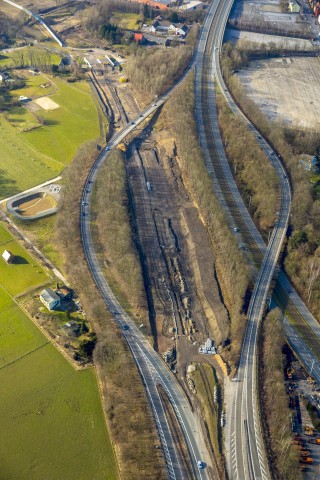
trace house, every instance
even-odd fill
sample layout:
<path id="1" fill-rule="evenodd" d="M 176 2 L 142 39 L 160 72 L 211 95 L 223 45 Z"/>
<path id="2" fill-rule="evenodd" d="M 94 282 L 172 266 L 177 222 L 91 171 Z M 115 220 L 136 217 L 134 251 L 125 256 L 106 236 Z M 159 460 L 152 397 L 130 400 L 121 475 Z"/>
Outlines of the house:
<path id="1" fill-rule="evenodd" d="M 170 22 L 166 21 L 155 21 L 148 30 L 152 33 L 164 34 L 168 33 L 172 25 Z"/>
<path id="2" fill-rule="evenodd" d="M 19 95 L 19 102 L 22 103 L 26 103 L 30 101 L 31 101 L 31 99 L 25 96 L 21 95 L 20 97 Z"/>
<path id="3" fill-rule="evenodd" d="M 141 33 L 134 33 L 134 41 L 141 44 L 144 42 L 144 35 Z"/>
<path id="4" fill-rule="evenodd" d="M 179 7 L 181 10 L 188 11 L 202 10 L 206 7 L 204 3 L 200 1 L 195 0 L 191 0 L 189 1 L 185 1 L 184 4 L 180 7 Z"/>
<path id="5" fill-rule="evenodd" d="M 14 263 L 14 255 L 9 252 L 10 251 L 5 250 L 2 255 L 2 257 L 6 262 L 6 263 L 10 264 Z"/>
<path id="6" fill-rule="evenodd" d="M 65 301 L 69 301 L 72 299 L 73 293 L 71 289 L 65 286 L 62 287 L 57 289 L 55 293 L 57 293 L 57 294 L 60 298 L 61 299 Z"/>
<path id="7" fill-rule="evenodd" d="M 289 3 L 289 9 L 291 13 L 299 13 L 300 11 L 300 6 L 295 0 L 291 0 Z"/>
<path id="8" fill-rule="evenodd" d="M 60 305 L 60 298 L 56 292 L 55 292 L 50 288 L 45 288 L 40 294 L 40 301 L 45 305 L 47 309 L 51 311 L 57 309 Z"/>
<path id="9" fill-rule="evenodd" d="M 318 174 L 320 171 L 320 161 L 316 156 L 306 155 L 301 155 L 298 163 L 300 168 L 302 168 L 306 170 L 307 171 Z"/>
<path id="10" fill-rule="evenodd" d="M 175 26 L 175 33 L 173 34 L 183 37 L 185 37 L 189 30 L 187 26 L 182 24 L 178 24 L 180 25 Z"/>

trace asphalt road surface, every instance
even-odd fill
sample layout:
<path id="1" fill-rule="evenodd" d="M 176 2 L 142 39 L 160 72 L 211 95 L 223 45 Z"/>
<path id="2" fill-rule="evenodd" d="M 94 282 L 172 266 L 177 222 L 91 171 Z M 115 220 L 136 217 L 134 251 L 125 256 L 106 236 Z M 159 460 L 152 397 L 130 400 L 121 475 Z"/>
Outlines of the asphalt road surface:
<path id="1" fill-rule="evenodd" d="M 81 201 L 81 209 L 80 213 L 82 242 L 86 258 L 93 277 L 108 307 L 117 321 L 129 346 L 140 371 L 153 412 L 164 452 L 169 478 L 183 480 L 185 475 L 174 445 L 163 407 L 156 386 L 161 384 L 171 401 L 187 444 L 195 479 L 219 479 L 218 475 L 214 468 L 205 444 L 204 434 L 201 429 L 200 424 L 190 407 L 190 405 L 174 377 L 162 360 L 149 344 L 141 332 L 121 306 L 113 294 L 103 275 L 96 257 L 91 237 L 90 218 L 90 208 L 92 192 L 92 188 L 102 164 L 110 151 L 120 143 L 167 100 L 174 89 L 170 89 L 167 93 L 143 111 L 133 120 L 114 136 L 98 157 L 87 178 Z M 205 43 L 219 2 L 214 2 L 211 6 L 202 29 L 197 51 L 201 44 Z M 197 463 L 200 459 L 204 463 L 205 469 L 199 469 Z M 192 66 L 190 67 L 176 84 L 174 88 L 179 85 Z M 129 329 L 122 329 L 125 324 Z"/>

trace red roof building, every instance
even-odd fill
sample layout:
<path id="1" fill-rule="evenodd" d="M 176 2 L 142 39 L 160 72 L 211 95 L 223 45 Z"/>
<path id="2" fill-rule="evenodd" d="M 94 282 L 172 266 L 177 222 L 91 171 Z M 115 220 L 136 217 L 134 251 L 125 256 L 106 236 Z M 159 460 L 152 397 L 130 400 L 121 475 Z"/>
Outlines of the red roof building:
<path id="1" fill-rule="evenodd" d="M 134 33 L 134 41 L 141 43 L 143 42 L 144 38 L 143 34 L 141 33 Z"/>

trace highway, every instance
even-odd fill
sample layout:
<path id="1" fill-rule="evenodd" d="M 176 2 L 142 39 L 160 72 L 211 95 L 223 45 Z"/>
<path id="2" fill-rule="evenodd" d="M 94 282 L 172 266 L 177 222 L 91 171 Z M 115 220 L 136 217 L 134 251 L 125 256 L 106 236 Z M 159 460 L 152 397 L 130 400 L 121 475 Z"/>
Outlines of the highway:
<path id="1" fill-rule="evenodd" d="M 194 414 L 187 399 L 182 391 L 173 375 L 168 369 L 161 358 L 153 349 L 139 329 L 118 302 L 103 275 L 96 257 L 91 237 L 90 208 L 93 185 L 98 175 L 100 167 L 105 160 L 108 154 L 167 100 L 174 89 L 180 84 L 192 67 L 191 65 L 176 84 L 154 103 L 144 110 L 133 120 L 114 136 L 98 157 L 87 178 L 83 191 L 81 202 L 80 221 L 82 241 L 86 259 L 94 280 L 111 312 L 121 328 L 126 324 L 129 328 L 122 331 L 140 371 L 153 412 L 161 441 L 167 466 L 168 478 L 182 480 L 186 477 L 176 451 L 161 400 L 156 387 L 161 384 L 170 399 L 174 409 L 188 447 L 194 479 L 219 479 L 218 474 L 206 447 L 204 434 L 200 427 L 200 423 Z M 197 51 L 201 51 L 201 45 L 205 44 L 219 2 L 213 2 L 210 8 L 200 35 Z M 198 460 L 204 461 L 205 469 L 199 469 L 197 465 Z"/>
<path id="2" fill-rule="evenodd" d="M 210 76 L 212 82 L 207 87 L 206 111 L 197 108 L 197 120 L 200 125 L 210 117 L 211 135 L 214 139 L 223 174 L 230 186 L 230 193 L 249 229 L 255 246 L 265 255 L 258 275 L 250 306 L 247 331 L 244 340 L 238 372 L 231 438 L 234 446 L 230 463 L 232 472 L 230 478 L 267 479 L 269 475 L 260 428 L 257 404 L 256 381 L 257 362 L 256 345 L 258 326 L 262 316 L 267 295 L 287 227 L 290 210 L 291 196 L 290 185 L 282 165 L 272 148 L 246 119 L 249 128 L 256 133 L 258 142 L 266 152 L 277 171 L 281 183 L 282 199 L 278 220 L 267 249 L 261 237 L 257 231 L 235 185 L 224 151 L 217 123 L 215 108 L 214 77 L 216 78 L 227 101 L 237 114 L 243 116 L 227 91 L 222 78 L 219 65 L 219 57 L 225 26 L 232 2 L 222 4 L 214 0 L 203 27 L 194 61 L 196 69 L 196 103 L 198 107 L 204 76 Z M 196 459 L 206 460 L 209 456 L 207 451 L 200 455 L 194 435 L 196 422 L 191 411 L 184 419 L 181 407 L 185 399 L 171 376 L 166 380 L 166 369 L 160 359 L 146 342 L 140 332 L 117 303 L 101 274 L 92 248 L 89 224 L 89 209 L 82 208 L 81 216 L 82 234 L 87 259 L 93 275 L 110 309 L 114 312 L 119 323 L 124 322 L 130 326 L 129 333 L 124 333 L 142 374 L 163 442 L 170 478 L 183 478 L 183 476 L 166 421 L 162 406 L 155 387 L 156 382 L 161 383 L 169 394 L 187 440 L 195 473 L 200 478 L 205 478 L 206 472 L 196 470 Z M 109 150 L 113 148 L 161 105 L 166 101 L 172 90 L 145 110 L 134 120 L 115 136 L 102 154 L 102 162 Z M 217 178 L 208 152 L 208 137 L 200 130 L 199 135 L 201 144 L 204 148 L 206 161 L 217 194 L 226 211 L 231 226 L 236 226 L 223 191 Z M 83 203 L 90 203 L 90 188 L 84 190 Z M 97 164 L 87 180 L 94 181 Z M 299 339 L 295 333 L 297 347 Z M 207 62 L 211 56 L 209 69 Z M 239 233 L 239 242 L 243 241 Z M 184 408 L 189 408 L 186 402 Z"/>
<path id="3" fill-rule="evenodd" d="M 291 192 L 286 173 L 281 162 L 271 147 L 238 108 L 228 91 L 222 77 L 220 66 L 220 54 L 225 26 L 232 4 L 231 0 L 220 9 L 217 27 L 210 46 L 205 65 L 197 64 L 196 77 L 196 88 L 197 106 L 201 105 L 201 85 L 207 76 L 205 108 L 197 108 L 197 124 L 211 124 L 211 138 L 206 137 L 205 128 L 199 130 L 200 142 L 204 149 L 206 164 L 212 179 L 215 191 L 224 209 L 231 229 L 240 226 L 239 244 L 248 243 L 255 258 L 259 257 L 259 265 L 264 255 L 263 262 L 258 276 L 256 264 L 254 270 L 256 283 L 249 312 L 248 328 L 245 337 L 237 376 L 239 381 L 235 386 L 232 418 L 229 430 L 231 438 L 231 446 L 229 462 L 229 470 L 232 478 L 268 478 L 267 466 L 259 424 L 259 417 L 256 401 L 256 348 L 257 326 L 262 314 L 272 275 L 285 233 L 290 212 Z M 268 156 L 277 173 L 281 187 L 281 207 L 276 228 L 270 240 L 267 251 L 264 242 L 256 228 L 243 202 L 232 175 L 224 150 L 218 126 L 215 101 L 214 77 L 233 112 L 242 117 L 249 129 L 255 133 L 257 141 Z M 289 302 L 292 314 L 301 323 L 294 329 L 285 318 L 283 325 L 289 342 L 309 371 L 317 380 L 319 376 L 319 351 L 320 327 L 292 287 L 285 275 L 281 270 L 277 284 L 276 297 L 282 306 Z M 304 339 L 306 325 L 308 332 L 308 344 Z"/>
<path id="4" fill-rule="evenodd" d="M 257 277 L 248 312 L 248 320 L 238 367 L 236 387 L 234 391 L 233 411 L 230 420 L 231 424 L 230 433 L 232 444 L 232 457 L 229 462 L 229 471 L 232 479 L 269 479 L 268 464 L 264 450 L 263 437 L 261 433 L 257 400 L 257 342 L 259 325 L 263 315 L 267 296 L 287 229 L 289 219 L 291 202 L 291 191 L 289 182 L 281 162 L 273 162 L 277 172 L 281 186 L 281 206 L 276 224 L 267 248 L 257 234 L 254 242 L 264 249 L 264 257 Z M 223 80 L 219 66 L 219 52 L 221 48 L 225 27 L 232 3 L 231 1 L 222 5 L 219 9 L 216 21 L 212 26 L 213 32 L 211 39 L 206 46 L 207 51 L 196 64 L 196 71 L 195 82 L 197 116 L 200 140 L 205 153 L 205 159 L 216 192 L 227 214 L 230 228 L 239 228 L 228 207 L 228 200 L 225 196 L 223 185 L 229 185 L 229 196 L 235 201 L 239 194 L 226 158 L 219 129 L 215 101 L 215 79 L 234 112 L 244 117 L 250 128 L 255 129 L 237 108 L 229 94 Z M 242 219 L 246 223 L 250 223 L 251 218 L 243 202 L 237 203 Z M 262 146 L 272 161 L 276 154 L 264 139 L 259 135 Z M 243 242 L 239 234 L 239 243 Z"/>

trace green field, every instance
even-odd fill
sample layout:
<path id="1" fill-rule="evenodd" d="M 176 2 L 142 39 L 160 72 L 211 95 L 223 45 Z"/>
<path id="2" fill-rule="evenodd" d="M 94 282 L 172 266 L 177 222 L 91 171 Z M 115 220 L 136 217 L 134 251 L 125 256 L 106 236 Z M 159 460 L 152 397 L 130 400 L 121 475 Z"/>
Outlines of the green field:
<path id="1" fill-rule="evenodd" d="M 23 134 L 21 134 L 0 115 L 0 198 L 4 198 L 24 190 L 42 182 L 48 179 L 53 178 L 62 170 L 63 165 L 43 155 L 30 146 L 25 140 Z"/>
<path id="2" fill-rule="evenodd" d="M 0 257 L 0 381 L 3 393 L 0 397 L 1 422 L 0 457 L 0 478 L 4 480 L 90 480 L 117 480 L 117 470 L 112 447 L 106 427 L 94 370 L 76 372 L 71 366 L 24 313 L 4 289 L 15 294 L 45 281 L 49 278 L 35 261 L 12 238 L 9 232 L 0 226 L 0 246 L 1 254 L 5 247 L 29 260 L 28 264 L 7 265 Z M 22 272 L 20 268 L 31 269 Z"/>
<path id="3" fill-rule="evenodd" d="M 51 79 L 40 75 L 28 77 L 26 88 L 11 92 L 14 95 L 23 95 L 32 97 L 47 96 L 60 106 L 55 110 L 47 111 L 41 108 L 36 112 L 36 116 L 25 107 L 14 107 L 5 114 L 6 119 L 0 115 L 0 198 L 4 198 L 41 183 L 58 175 L 71 160 L 82 143 L 98 137 L 100 133 L 98 113 L 87 83 L 81 82 L 74 84 L 70 84 L 59 78 Z M 54 84 L 47 89 L 41 89 L 39 85 L 49 80 Z M 36 125 L 39 127 L 28 132 L 21 132 L 21 129 L 28 128 Z M 57 92 L 50 96 L 49 91 Z"/>
<path id="4" fill-rule="evenodd" d="M 21 51 L 24 50 L 24 61 L 26 65 L 31 65 L 33 62 L 33 60 L 30 61 L 28 51 L 32 51 L 32 59 L 38 58 L 46 54 L 46 52 L 44 49 L 33 47 L 23 47 L 25 48 L 15 51 L 10 51 L 5 53 L 3 52 L 0 53 L 0 68 L 9 67 L 21 67 Z M 61 57 L 55 53 L 50 53 L 50 60 L 51 64 L 55 64 L 57 65 L 60 63 Z"/>
<path id="5" fill-rule="evenodd" d="M 135 30 L 137 27 L 137 22 L 140 18 L 138 14 L 133 13 L 113 12 L 113 14 L 110 20 L 112 24 L 113 23 L 124 29 Z"/>
<path id="6" fill-rule="evenodd" d="M 1 478 L 8 480 L 58 480 L 62 479 L 75 480 L 112 480 L 117 478 L 116 469 L 112 448 L 105 425 L 94 370 L 76 372 L 51 344 L 46 344 L 0 370 L 0 380 L 4 394 L 0 398 L 0 406 L 2 418 L 0 446 Z M 10 343 L 20 357 L 25 345 L 25 354 L 29 351 L 25 344 L 26 337 L 14 335 Z M 29 329 L 23 330 L 23 333 L 38 335 L 36 328 L 29 321 Z M 3 341 L 8 342 L 9 332 L 4 338 L 0 337 L 0 354 L 3 355 Z M 8 327 L 1 322 L 2 329 Z"/>
<path id="7" fill-rule="evenodd" d="M 11 239 L 7 239 L 4 243 L 0 243 L 0 251 L 1 257 L 5 249 L 16 256 L 15 263 L 11 264 L 8 264 L 0 257 L 0 284 L 7 292 L 13 296 L 19 295 L 29 290 L 34 289 L 50 281 L 50 277 L 46 274 L 44 270 L 35 259 L 31 257 L 21 245 L 11 237 Z M 0 226 L 0 237 L 5 238 L 6 232 L 3 226 Z"/>
<path id="8" fill-rule="evenodd" d="M 213 400 L 214 396 L 214 387 L 217 386 L 215 370 L 211 365 L 203 363 L 199 364 L 196 364 L 196 370 L 192 375 L 192 379 L 194 380 L 198 396 L 200 397 L 205 420 L 206 420 L 211 442 L 215 451 L 216 455 L 222 452 L 222 445 L 221 432 L 219 426 L 219 410 L 221 410 L 221 405 L 215 404 Z"/>
<path id="9" fill-rule="evenodd" d="M 90 86 L 85 82 L 81 82 L 74 84 L 69 84 L 62 80 L 55 78 L 54 81 L 58 88 L 57 93 L 49 97 L 60 106 L 58 109 L 49 111 L 42 110 L 41 115 L 45 124 L 38 129 L 23 133 L 24 139 L 31 146 L 39 151 L 66 166 L 70 162 L 79 146 L 84 142 L 98 137 L 100 132 L 98 114 L 95 104 L 90 94 Z"/>

